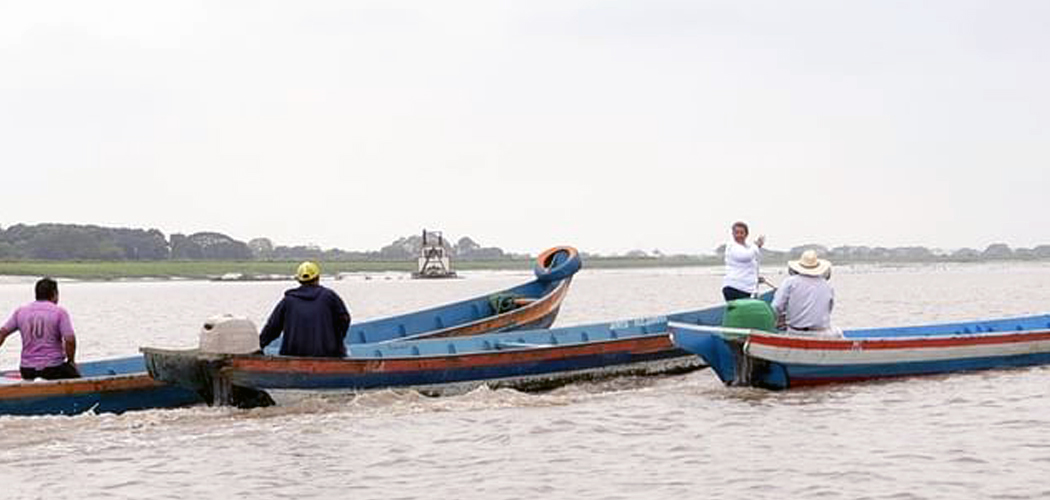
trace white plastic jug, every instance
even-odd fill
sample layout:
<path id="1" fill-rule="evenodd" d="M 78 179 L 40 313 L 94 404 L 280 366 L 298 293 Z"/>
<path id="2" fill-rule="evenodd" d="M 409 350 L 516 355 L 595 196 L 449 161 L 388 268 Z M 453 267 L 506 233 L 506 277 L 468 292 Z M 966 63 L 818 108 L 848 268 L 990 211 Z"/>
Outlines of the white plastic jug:
<path id="1" fill-rule="evenodd" d="M 199 342 L 199 348 L 202 353 L 223 354 L 247 354 L 259 350 L 259 341 L 258 332 L 253 322 L 246 318 L 229 314 L 211 317 L 205 322 L 200 333 Z"/>

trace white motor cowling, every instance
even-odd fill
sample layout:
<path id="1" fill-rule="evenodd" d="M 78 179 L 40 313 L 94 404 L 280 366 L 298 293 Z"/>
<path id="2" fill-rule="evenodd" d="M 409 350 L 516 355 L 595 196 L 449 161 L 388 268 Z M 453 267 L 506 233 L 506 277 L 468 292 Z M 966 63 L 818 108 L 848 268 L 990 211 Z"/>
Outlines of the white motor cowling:
<path id="1" fill-rule="evenodd" d="M 248 354 L 259 350 L 259 338 L 257 329 L 253 322 L 246 318 L 228 314 L 211 317 L 205 322 L 200 333 L 199 342 L 199 349 L 202 353 L 223 354 Z"/>

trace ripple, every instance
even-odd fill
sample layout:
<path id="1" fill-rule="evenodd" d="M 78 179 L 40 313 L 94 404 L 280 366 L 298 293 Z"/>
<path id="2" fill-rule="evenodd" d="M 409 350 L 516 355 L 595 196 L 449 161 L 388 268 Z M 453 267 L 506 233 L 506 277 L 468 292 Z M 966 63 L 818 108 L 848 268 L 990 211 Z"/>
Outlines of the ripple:
<path id="1" fill-rule="evenodd" d="M 572 385 L 538 395 L 484 387 L 454 397 L 432 398 L 413 391 L 379 391 L 356 394 L 297 395 L 285 406 L 251 410 L 203 407 L 113 415 L 65 417 L 0 417 L 0 480 L 3 498 L 36 498 L 45 490 L 50 498 L 333 498 L 475 498 L 493 500 L 540 496 L 552 498 L 808 498 L 879 499 L 1036 498 L 1050 496 L 1042 478 L 1050 467 L 1046 382 L 1050 367 L 907 379 L 779 392 L 725 387 L 707 370 L 672 377 L 628 378 Z M 997 309 L 1006 314 L 1044 311 L 1050 302 L 1050 267 L 947 267 L 933 270 L 921 268 L 864 269 L 836 274 L 837 316 L 846 327 L 973 318 Z M 179 343 L 195 335 L 198 319 L 210 315 L 229 289 L 207 284 L 79 284 L 66 290 L 85 331 L 115 332 L 104 338 L 85 337 L 84 353 L 92 357 L 131 351 L 142 341 Z M 716 290 L 721 278 L 715 273 L 624 273 L 580 275 L 562 311 L 565 324 L 694 307 L 698 288 Z M 494 275 L 425 290 L 406 280 L 347 280 L 342 291 L 355 298 L 355 315 L 367 317 L 487 291 L 520 278 Z M 268 312 L 280 287 L 248 285 L 228 308 Z M 129 335 L 119 322 L 129 309 L 137 311 L 143 337 Z M 646 294 L 622 294 L 626 289 L 647 289 Z"/>

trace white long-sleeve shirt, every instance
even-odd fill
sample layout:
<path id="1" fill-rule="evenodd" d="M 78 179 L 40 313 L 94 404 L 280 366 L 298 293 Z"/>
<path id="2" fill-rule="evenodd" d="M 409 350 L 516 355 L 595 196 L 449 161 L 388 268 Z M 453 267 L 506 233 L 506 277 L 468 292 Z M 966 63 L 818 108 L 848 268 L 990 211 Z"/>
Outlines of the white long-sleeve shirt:
<path id="1" fill-rule="evenodd" d="M 734 288 L 743 292 L 754 293 L 757 289 L 758 274 L 761 252 L 758 246 L 752 244 L 742 245 L 732 239 L 725 247 L 725 276 L 722 285 Z"/>

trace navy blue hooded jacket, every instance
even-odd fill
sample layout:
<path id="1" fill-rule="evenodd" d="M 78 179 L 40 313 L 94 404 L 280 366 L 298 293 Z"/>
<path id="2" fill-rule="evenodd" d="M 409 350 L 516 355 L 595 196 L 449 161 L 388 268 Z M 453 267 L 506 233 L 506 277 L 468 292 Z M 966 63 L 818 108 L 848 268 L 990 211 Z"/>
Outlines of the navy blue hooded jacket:
<path id="1" fill-rule="evenodd" d="M 280 349 L 280 355 L 318 357 L 346 357 L 346 349 L 344 340 L 351 322 L 350 314 L 344 302 L 334 291 L 319 285 L 310 284 L 286 291 L 284 296 L 271 314 L 260 335 L 260 346 L 264 348 L 284 333 Z"/>

